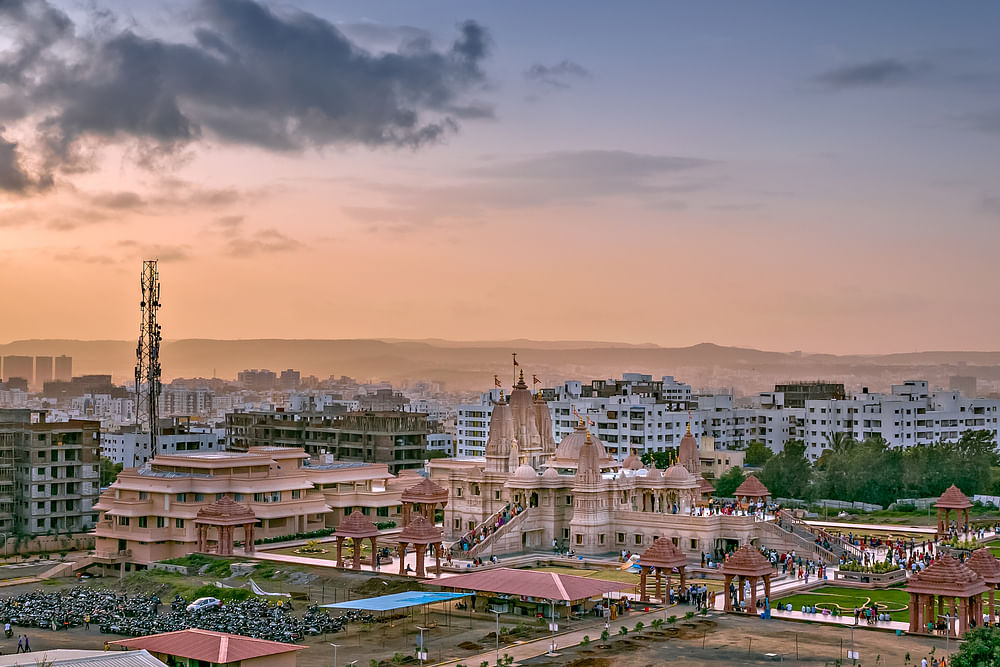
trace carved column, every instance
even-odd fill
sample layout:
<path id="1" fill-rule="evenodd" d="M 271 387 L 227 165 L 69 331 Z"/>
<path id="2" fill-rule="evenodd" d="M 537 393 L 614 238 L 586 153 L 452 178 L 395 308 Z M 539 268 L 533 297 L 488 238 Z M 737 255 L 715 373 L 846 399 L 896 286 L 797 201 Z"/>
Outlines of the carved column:
<path id="1" fill-rule="evenodd" d="M 733 580 L 733 576 L 725 573 L 724 578 L 724 611 L 733 611 L 733 602 L 731 594 L 731 585 Z"/>
<path id="2" fill-rule="evenodd" d="M 342 555 L 344 538 L 338 534 L 336 537 L 336 563 L 337 567 L 343 567 L 343 553 Z"/>
<path id="3" fill-rule="evenodd" d="M 909 631 L 911 633 L 919 632 L 919 609 L 918 594 L 910 592 L 909 597 L 910 618 Z"/>
<path id="4" fill-rule="evenodd" d="M 399 544 L 399 571 L 400 575 L 405 575 L 405 558 L 407 543 L 401 541 Z"/>
<path id="5" fill-rule="evenodd" d="M 416 576 L 419 578 L 425 578 L 425 571 L 424 567 L 425 563 L 425 554 L 427 546 L 428 545 L 420 544 L 415 545 L 416 553 Z"/>
<path id="6" fill-rule="evenodd" d="M 361 559 L 362 539 L 357 537 L 352 537 L 353 549 L 353 560 L 352 569 L 357 570 L 361 570 Z"/>

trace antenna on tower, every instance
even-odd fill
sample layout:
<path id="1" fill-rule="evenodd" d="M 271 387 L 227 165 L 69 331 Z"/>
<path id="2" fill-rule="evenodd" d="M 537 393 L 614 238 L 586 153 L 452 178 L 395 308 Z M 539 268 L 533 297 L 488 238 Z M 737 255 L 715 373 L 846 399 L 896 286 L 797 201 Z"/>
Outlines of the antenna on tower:
<path id="1" fill-rule="evenodd" d="M 144 432 L 149 434 L 150 457 L 155 457 L 158 447 L 159 434 L 158 401 L 160 393 L 160 375 L 159 348 L 161 340 L 160 326 L 157 322 L 157 315 L 160 305 L 160 285 L 156 260 L 145 260 L 143 264 L 141 279 L 141 314 L 140 330 L 136 352 L 135 383 L 137 432 Z"/>

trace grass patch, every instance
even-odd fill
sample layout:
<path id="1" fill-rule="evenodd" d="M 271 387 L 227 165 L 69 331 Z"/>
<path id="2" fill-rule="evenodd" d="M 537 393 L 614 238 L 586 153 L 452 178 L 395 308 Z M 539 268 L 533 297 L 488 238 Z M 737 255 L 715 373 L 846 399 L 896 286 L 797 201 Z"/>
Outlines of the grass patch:
<path id="1" fill-rule="evenodd" d="M 794 612 L 800 610 L 802 606 L 816 606 L 820 609 L 824 608 L 837 611 L 839 615 L 853 616 L 854 607 L 863 607 L 870 602 L 877 602 L 880 606 L 880 611 L 888 611 L 893 621 L 909 622 L 909 594 L 900 589 L 866 590 L 845 587 L 827 586 L 808 592 L 781 598 L 775 604 L 791 604 Z"/>
<path id="2" fill-rule="evenodd" d="M 163 563 L 188 567 L 198 570 L 207 565 L 208 567 L 205 573 L 220 577 L 227 577 L 231 575 L 230 565 L 236 561 L 232 559 L 216 558 L 200 554 L 190 554 L 183 557 L 175 558 L 162 561 Z"/>

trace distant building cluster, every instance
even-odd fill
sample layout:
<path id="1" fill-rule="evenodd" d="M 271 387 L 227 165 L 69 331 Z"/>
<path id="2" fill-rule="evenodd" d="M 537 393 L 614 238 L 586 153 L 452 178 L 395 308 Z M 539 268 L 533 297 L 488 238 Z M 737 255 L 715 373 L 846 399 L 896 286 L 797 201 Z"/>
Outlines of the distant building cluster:
<path id="1" fill-rule="evenodd" d="M 894 448 L 957 440 L 967 430 L 989 430 L 996 440 L 1000 426 L 1000 400 L 975 398 L 954 390 L 929 391 L 927 381 L 908 381 L 892 387 L 889 394 L 869 393 L 866 389 L 848 396 L 843 384 L 820 382 L 784 384 L 738 403 L 731 394 L 693 395 L 691 387 L 668 376 L 655 380 L 649 375 L 628 373 L 619 380 L 571 381 L 540 392 L 547 400 L 557 442 L 573 431 L 580 416 L 588 420 L 611 456 L 621 463 L 630 453 L 662 452 L 676 449 L 689 424 L 695 437 L 709 436 L 717 449 L 740 450 L 757 440 L 778 453 L 790 439 L 804 440 L 809 458 L 816 460 L 836 432 L 859 438 L 881 437 Z M 482 394 L 479 402 L 457 406 L 455 455 L 484 457 L 493 407 L 501 397 L 499 388 Z"/>

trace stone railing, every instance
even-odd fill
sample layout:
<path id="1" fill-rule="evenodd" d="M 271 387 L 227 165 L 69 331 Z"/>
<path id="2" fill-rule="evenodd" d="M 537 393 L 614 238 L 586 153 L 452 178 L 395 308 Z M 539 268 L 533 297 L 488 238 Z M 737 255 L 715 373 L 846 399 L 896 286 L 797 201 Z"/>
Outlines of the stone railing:
<path id="1" fill-rule="evenodd" d="M 906 578 L 906 571 L 902 569 L 898 569 L 882 573 L 847 571 L 842 571 L 838 569 L 834 574 L 834 578 L 837 583 L 866 587 L 883 587 L 905 582 Z"/>
<path id="2" fill-rule="evenodd" d="M 469 558 L 480 556 L 489 550 L 492 544 L 509 532 L 511 528 L 523 522 L 525 517 L 530 513 L 531 509 L 526 509 L 513 517 L 489 535 L 482 541 L 464 552 L 456 552 L 460 557 Z"/>

